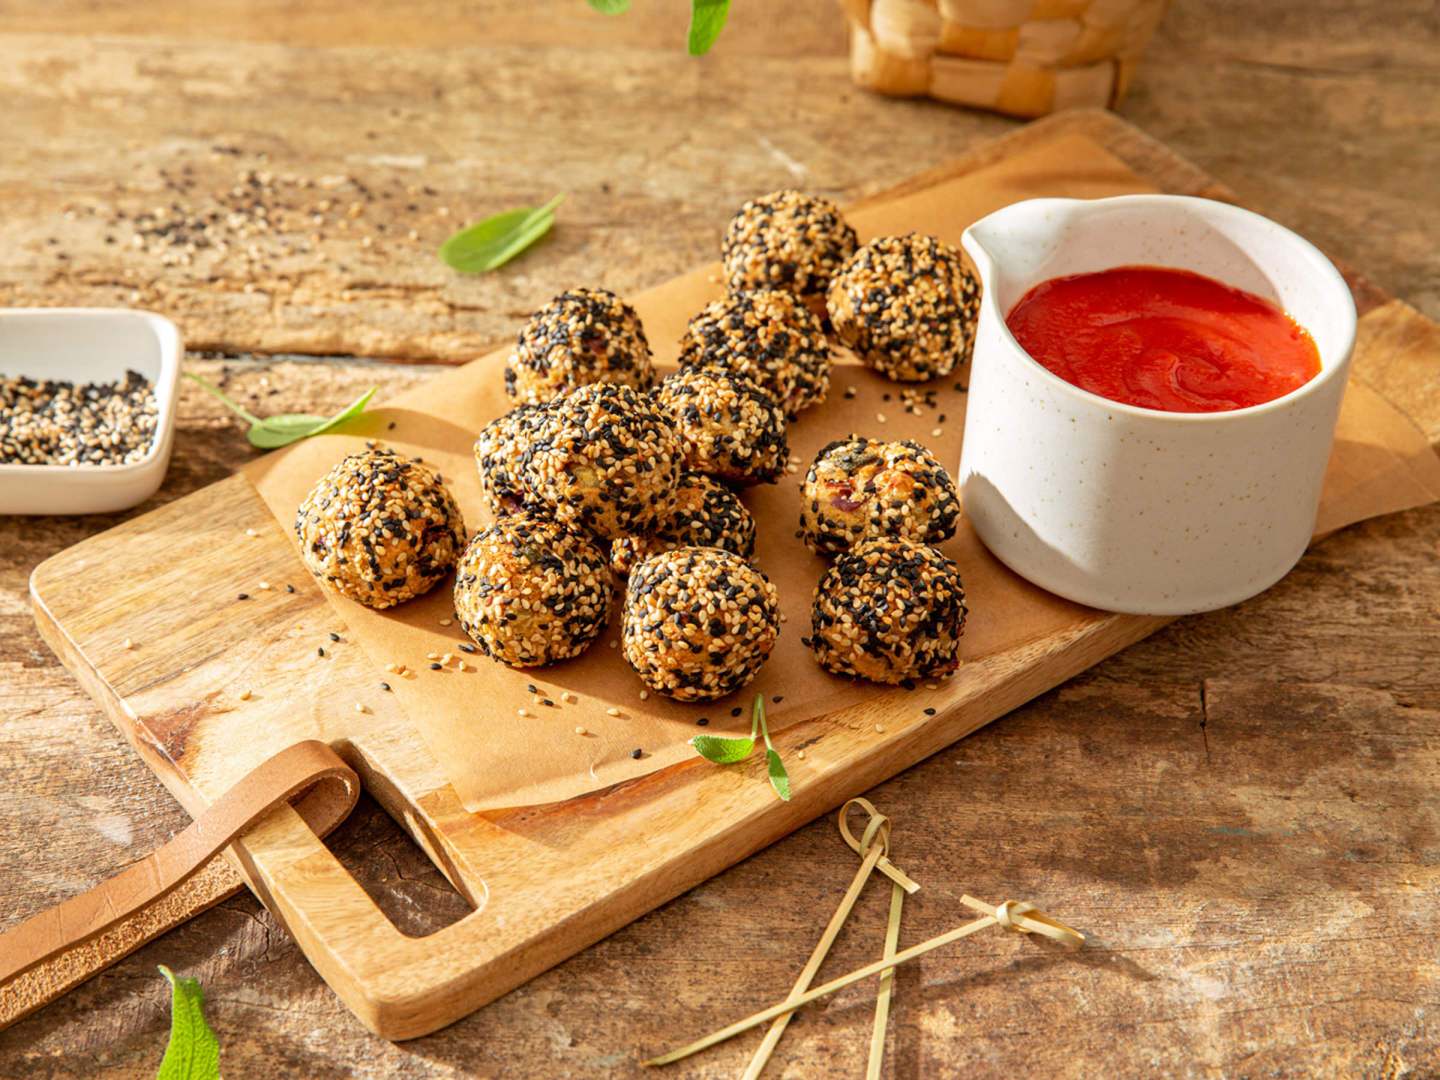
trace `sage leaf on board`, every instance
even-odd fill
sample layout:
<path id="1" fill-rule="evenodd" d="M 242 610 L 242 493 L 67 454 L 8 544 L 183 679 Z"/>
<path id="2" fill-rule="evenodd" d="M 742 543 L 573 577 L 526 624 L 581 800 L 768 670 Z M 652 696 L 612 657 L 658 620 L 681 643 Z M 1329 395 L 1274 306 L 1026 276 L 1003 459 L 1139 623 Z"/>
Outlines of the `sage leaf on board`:
<path id="1" fill-rule="evenodd" d="M 754 738 L 729 738 L 705 735 L 697 735 L 692 738 L 691 743 L 699 755 L 716 764 L 732 764 L 746 759 L 754 748 Z"/>
<path id="2" fill-rule="evenodd" d="M 784 801 L 790 801 L 791 795 L 791 788 L 788 774 L 777 751 L 770 747 L 767 751 L 767 762 L 769 779 L 772 786 L 780 798 Z"/>
<path id="3" fill-rule="evenodd" d="M 688 51 L 691 56 L 703 55 L 711 48 L 726 24 L 730 7 L 730 0 L 692 0 L 692 9 L 688 35 Z"/>
<path id="4" fill-rule="evenodd" d="M 172 1012 L 170 1038 L 156 1080 L 219 1080 L 219 1048 L 217 1039 L 203 1016 L 204 993 L 197 979 L 176 976 L 163 964 L 158 969 L 172 985 Z"/>
<path id="5" fill-rule="evenodd" d="M 479 273 L 493 270 L 505 264 L 531 246 L 549 231 L 554 221 L 554 211 L 566 197 L 562 192 L 541 207 L 521 207 L 500 213 L 452 234 L 439 248 L 439 257 L 450 267 L 464 273 Z"/>
<path id="6" fill-rule="evenodd" d="M 588 0 L 591 7 L 600 12 L 607 15 L 619 15 L 628 11 L 631 5 L 631 0 Z"/>
<path id="7" fill-rule="evenodd" d="M 373 386 L 347 408 L 335 416 L 329 418 L 308 414 L 281 414 L 266 418 L 257 417 L 232 400 L 217 387 L 199 375 L 186 371 L 184 375 L 199 385 L 251 425 L 246 437 L 250 443 L 260 449 L 275 449 L 303 439 L 330 431 L 361 414 L 378 388 Z"/>
<path id="8" fill-rule="evenodd" d="M 755 747 L 757 732 L 761 737 L 766 748 L 767 770 L 770 783 L 779 797 L 788 802 L 791 797 L 791 784 L 782 759 L 771 743 L 764 707 L 763 695 L 756 694 L 752 712 L 752 730 L 748 738 L 697 735 L 690 740 L 697 753 L 707 760 L 717 764 L 733 764 L 747 759 Z"/>

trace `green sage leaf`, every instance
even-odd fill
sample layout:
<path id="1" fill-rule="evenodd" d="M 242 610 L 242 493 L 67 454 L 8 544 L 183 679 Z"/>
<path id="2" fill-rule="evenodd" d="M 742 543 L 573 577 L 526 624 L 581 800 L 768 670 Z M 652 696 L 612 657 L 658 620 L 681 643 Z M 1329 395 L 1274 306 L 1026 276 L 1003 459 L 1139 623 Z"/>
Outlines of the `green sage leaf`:
<path id="1" fill-rule="evenodd" d="M 373 387 L 335 417 L 327 418 L 310 414 L 282 414 L 267 418 L 256 417 L 231 399 L 206 379 L 186 370 L 183 375 L 198 384 L 251 425 L 247 437 L 250 443 L 260 449 L 275 449 L 305 438 L 330 431 L 361 413 L 378 388 Z"/>
<path id="2" fill-rule="evenodd" d="M 332 430 L 362 413 L 377 388 L 373 386 L 358 399 L 336 416 L 327 418 L 306 414 L 283 414 L 263 419 L 252 425 L 247 437 L 253 446 L 263 449 L 273 449 Z"/>
<path id="3" fill-rule="evenodd" d="M 705 759 L 717 764 L 729 764 L 741 761 L 748 757 L 754 747 L 754 740 L 749 738 L 731 738 L 703 735 L 697 735 L 692 738 L 691 742 L 696 751 Z"/>
<path id="4" fill-rule="evenodd" d="M 511 260 L 544 236 L 553 225 L 555 209 L 566 196 L 560 193 L 542 207 L 522 207 L 500 213 L 450 235 L 439 250 L 439 257 L 455 270 L 466 273 L 479 273 L 495 269 Z"/>
<path id="5" fill-rule="evenodd" d="M 619 15 L 628 11 L 631 5 L 631 0 L 588 0 L 591 7 L 600 12 L 607 15 Z"/>
<path id="6" fill-rule="evenodd" d="M 730 7 L 730 0 L 692 0 L 692 8 L 688 39 L 688 50 L 690 55 L 695 56 L 705 54 L 712 46 L 722 31 L 726 23 Z"/>
<path id="7" fill-rule="evenodd" d="M 176 977 L 167 967 L 160 966 L 159 970 L 172 985 L 172 1013 L 170 1037 L 156 1080 L 219 1080 L 219 1048 L 217 1039 L 205 1021 L 203 1013 L 204 993 L 197 978 Z"/>
<path id="8" fill-rule="evenodd" d="M 781 799 L 788 802 L 791 797 L 791 787 L 789 777 L 778 752 L 772 748 L 767 748 L 767 762 L 769 779 L 772 786 Z"/>

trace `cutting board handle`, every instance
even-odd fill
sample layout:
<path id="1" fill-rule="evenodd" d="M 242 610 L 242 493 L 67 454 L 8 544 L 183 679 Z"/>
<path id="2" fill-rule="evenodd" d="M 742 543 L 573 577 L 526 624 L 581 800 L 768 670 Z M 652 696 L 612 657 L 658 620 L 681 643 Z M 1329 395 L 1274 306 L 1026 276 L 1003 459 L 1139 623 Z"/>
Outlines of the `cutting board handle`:
<path id="1" fill-rule="evenodd" d="M 278 808 L 302 823 L 311 836 L 327 833 L 347 816 L 358 798 L 360 784 L 357 775 L 323 742 L 308 740 L 279 751 L 244 776 L 187 827 L 155 852 L 89 891 L 39 913 L 0 936 L 0 1029 L 9 1025 L 145 943 L 171 925 L 162 920 L 154 930 L 144 916 L 201 871 L 228 846 Z"/>

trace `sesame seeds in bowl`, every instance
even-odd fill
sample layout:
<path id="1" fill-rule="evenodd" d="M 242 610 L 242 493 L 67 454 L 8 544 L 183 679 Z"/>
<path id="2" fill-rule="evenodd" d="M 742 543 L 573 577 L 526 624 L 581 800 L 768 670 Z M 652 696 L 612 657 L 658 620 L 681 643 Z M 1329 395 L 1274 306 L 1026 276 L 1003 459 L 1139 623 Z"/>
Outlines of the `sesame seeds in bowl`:
<path id="1" fill-rule="evenodd" d="M 112 512 L 129 508 L 153 494 L 165 476 L 173 443 L 181 342 L 172 322 L 152 313 L 118 309 L 16 309 L 0 310 L 0 514 L 71 514 Z"/>

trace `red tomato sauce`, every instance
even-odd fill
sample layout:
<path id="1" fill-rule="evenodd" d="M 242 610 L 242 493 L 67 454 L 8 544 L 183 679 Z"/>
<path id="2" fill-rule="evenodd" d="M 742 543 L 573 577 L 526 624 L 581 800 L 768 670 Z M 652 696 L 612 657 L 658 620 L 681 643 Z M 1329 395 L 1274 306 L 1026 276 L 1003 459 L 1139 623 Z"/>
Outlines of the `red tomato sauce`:
<path id="1" fill-rule="evenodd" d="M 1250 407 L 1283 396 L 1312 379 L 1320 370 L 1319 354 L 1309 334 L 1272 301 L 1188 271 L 1158 267 L 1132 266 L 1047 280 L 1031 289 L 1008 314 L 1007 327 L 1027 353 L 1058 377 L 1104 398 L 1144 408 L 1177 412 L 1216 412 Z"/>

